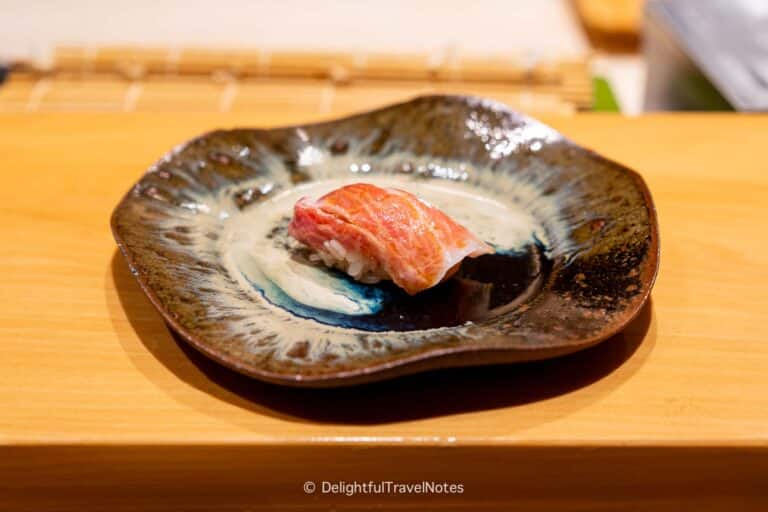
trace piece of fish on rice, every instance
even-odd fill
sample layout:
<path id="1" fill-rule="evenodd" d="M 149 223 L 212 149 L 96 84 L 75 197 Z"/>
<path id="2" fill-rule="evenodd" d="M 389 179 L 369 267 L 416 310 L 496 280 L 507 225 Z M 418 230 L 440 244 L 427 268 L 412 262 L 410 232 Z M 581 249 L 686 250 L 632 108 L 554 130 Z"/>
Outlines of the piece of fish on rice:
<path id="1" fill-rule="evenodd" d="M 300 199 L 295 205 L 293 218 L 289 226 L 289 234 L 315 251 L 312 259 L 342 270 L 359 281 L 371 284 L 387 278 L 412 295 L 434 286 L 452 275 L 465 257 L 474 257 L 494 252 L 491 247 L 438 209 L 406 191 L 360 183 L 340 187 L 316 200 L 306 197 Z"/>

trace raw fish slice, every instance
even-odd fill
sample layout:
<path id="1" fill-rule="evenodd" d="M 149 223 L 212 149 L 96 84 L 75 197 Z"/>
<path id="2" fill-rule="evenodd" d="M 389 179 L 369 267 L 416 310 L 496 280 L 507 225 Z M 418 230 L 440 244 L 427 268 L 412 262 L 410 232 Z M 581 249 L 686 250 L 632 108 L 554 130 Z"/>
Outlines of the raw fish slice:
<path id="1" fill-rule="evenodd" d="M 432 287 L 451 276 L 465 257 L 474 257 L 494 252 L 491 247 L 436 208 L 405 191 L 362 183 L 358 183 L 339 188 L 316 200 L 305 197 L 296 202 L 293 218 L 289 226 L 289 234 L 317 252 L 316 259 L 322 259 L 326 265 L 340 268 L 357 280 L 370 283 L 388 278 L 411 295 Z"/>

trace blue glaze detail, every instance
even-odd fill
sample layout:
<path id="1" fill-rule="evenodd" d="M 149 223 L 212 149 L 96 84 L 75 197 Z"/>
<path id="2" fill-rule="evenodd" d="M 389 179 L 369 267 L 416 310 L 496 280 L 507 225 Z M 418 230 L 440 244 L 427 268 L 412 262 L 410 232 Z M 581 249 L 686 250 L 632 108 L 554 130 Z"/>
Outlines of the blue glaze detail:
<path id="1" fill-rule="evenodd" d="M 250 284 L 261 293 L 263 297 L 271 303 L 287 310 L 299 317 L 310 320 L 314 320 L 324 324 L 347 328 L 355 328 L 372 331 L 382 331 L 389 330 L 387 327 L 363 320 L 374 316 L 381 311 L 387 298 L 387 293 L 377 286 L 361 284 L 339 276 L 335 276 L 350 292 L 344 295 L 365 310 L 358 315 L 345 314 L 309 306 L 293 299 L 271 280 L 265 279 L 266 286 L 261 286 L 249 279 Z M 328 270 L 333 273 L 338 274 L 335 270 Z"/>
<path id="2" fill-rule="evenodd" d="M 273 282 L 262 275 L 264 286 L 245 276 L 249 283 L 269 302 L 299 317 L 332 326 L 376 332 L 417 330 L 461 325 L 469 321 L 491 317 L 501 313 L 540 284 L 542 276 L 548 273 L 551 263 L 545 255 L 546 248 L 534 237 L 534 242 L 523 248 L 497 249 L 497 253 L 464 260 L 460 269 L 453 278 L 415 296 L 410 296 L 389 281 L 368 285 L 356 282 L 345 274 L 331 269 L 326 270 L 328 277 L 334 280 L 338 289 L 348 298 L 370 309 L 359 314 L 346 314 L 310 306 L 292 298 Z"/>

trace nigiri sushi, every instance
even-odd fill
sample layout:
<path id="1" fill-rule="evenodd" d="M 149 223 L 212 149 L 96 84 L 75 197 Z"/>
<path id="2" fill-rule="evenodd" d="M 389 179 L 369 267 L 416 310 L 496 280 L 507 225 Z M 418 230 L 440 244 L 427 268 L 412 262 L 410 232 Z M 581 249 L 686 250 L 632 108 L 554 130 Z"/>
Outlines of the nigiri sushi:
<path id="1" fill-rule="evenodd" d="M 290 235 L 315 251 L 311 258 L 344 271 L 359 282 L 372 283 L 388 279 L 411 295 L 433 287 L 453 275 L 464 258 L 478 256 L 494 252 L 490 246 L 438 209 L 408 192 L 392 188 L 384 188 L 364 183 L 356 183 L 339 188 L 315 200 L 304 196 L 295 204 L 293 217 L 287 229 Z"/>

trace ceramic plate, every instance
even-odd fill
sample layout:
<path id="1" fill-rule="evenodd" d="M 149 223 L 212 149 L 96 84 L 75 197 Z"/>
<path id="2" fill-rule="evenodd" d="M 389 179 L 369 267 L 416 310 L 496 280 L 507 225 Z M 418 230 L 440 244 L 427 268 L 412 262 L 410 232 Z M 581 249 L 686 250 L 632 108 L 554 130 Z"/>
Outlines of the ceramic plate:
<path id="1" fill-rule="evenodd" d="M 211 132 L 177 147 L 150 169 L 114 209 L 111 226 L 118 244 L 141 287 L 172 328 L 202 353 L 244 374 L 280 384 L 317 387 L 360 383 L 433 368 L 542 359 L 581 350 L 615 334 L 636 315 L 648 296 L 658 268 L 658 241 L 655 211 L 646 185 L 637 173 L 570 142 L 549 127 L 487 100 L 463 97 L 433 96 L 334 121 L 279 129 L 240 129 Z M 465 260 L 456 277 L 412 298 L 389 283 L 360 285 L 339 272 L 316 266 L 286 232 L 294 202 L 303 196 L 316 197 L 345 183 L 368 182 L 407 189 L 434 203 L 496 248 L 496 254 Z"/>

